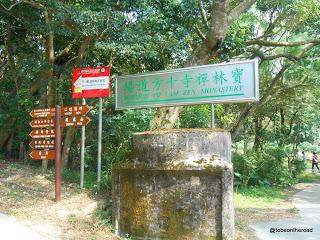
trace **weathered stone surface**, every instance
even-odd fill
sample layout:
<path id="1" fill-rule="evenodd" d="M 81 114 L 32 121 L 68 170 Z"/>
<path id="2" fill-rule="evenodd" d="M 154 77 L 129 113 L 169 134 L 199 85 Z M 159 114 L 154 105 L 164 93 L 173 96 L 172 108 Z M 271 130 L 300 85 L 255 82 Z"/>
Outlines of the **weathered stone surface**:
<path id="1" fill-rule="evenodd" d="M 229 133 L 221 130 L 190 130 L 180 129 L 178 130 L 140 133 L 133 136 L 133 149 L 132 162 L 125 166 L 114 166 L 112 171 L 113 177 L 113 220 L 117 234 L 123 236 L 127 233 L 134 239 L 234 239 L 233 188 L 233 175 L 232 166 L 230 162 L 231 142 Z"/>
<path id="2" fill-rule="evenodd" d="M 134 167 L 142 166 L 147 167 L 179 166 L 182 162 L 185 165 L 189 165 L 195 163 L 195 165 L 199 164 L 199 160 L 204 159 L 210 159 L 214 158 L 223 159 L 224 161 L 231 162 L 231 139 L 229 133 L 220 129 L 171 129 L 170 131 L 166 130 L 137 133 L 133 134 L 133 143 L 132 160 Z"/>

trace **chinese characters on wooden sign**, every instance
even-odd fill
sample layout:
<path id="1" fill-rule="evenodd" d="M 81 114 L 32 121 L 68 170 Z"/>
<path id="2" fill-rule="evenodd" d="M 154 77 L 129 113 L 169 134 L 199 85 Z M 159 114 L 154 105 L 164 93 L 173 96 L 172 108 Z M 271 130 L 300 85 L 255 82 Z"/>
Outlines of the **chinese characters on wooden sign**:
<path id="1" fill-rule="evenodd" d="M 29 155 L 32 159 L 37 160 L 55 160 L 55 150 L 51 150 L 55 148 L 55 144 L 53 139 L 55 138 L 55 122 L 53 117 L 55 116 L 55 108 L 46 108 L 44 109 L 35 109 L 30 112 L 30 116 L 34 118 L 29 124 L 33 129 L 29 134 L 32 139 L 34 139 L 30 142 L 29 146 L 33 149 Z M 78 106 L 63 107 L 61 110 L 61 115 L 62 117 L 60 122 L 62 127 L 75 126 L 84 126 L 88 125 L 91 120 L 85 115 L 90 111 L 90 107 L 86 105 L 80 105 Z"/>

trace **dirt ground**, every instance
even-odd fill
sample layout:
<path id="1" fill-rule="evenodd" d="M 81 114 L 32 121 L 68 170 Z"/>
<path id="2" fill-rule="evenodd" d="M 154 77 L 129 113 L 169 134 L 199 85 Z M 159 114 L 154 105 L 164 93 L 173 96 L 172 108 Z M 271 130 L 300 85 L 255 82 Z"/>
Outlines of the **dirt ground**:
<path id="1" fill-rule="evenodd" d="M 48 240 L 53 239 L 84 240 L 93 239 L 98 240 L 106 239 L 110 240 L 117 239 L 113 234 L 111 230 L 111 226 L 107 219 L 99 218 L 96 213 L 98 209 L 105 209 L 110 202 L 111 196 L 105 195 L 97 195 L 91 192 L 79 189 L 75 184 L 67 183 L 62 183 L 62 199 L 60 203 L 55 203 L 54 198 L 55 194 L 54 177 L 52 173 L 43 174 L 40 169 L 31 168 L 30 166 L 0 162 L 0 212 L 15 217 L 18 221 L 45 236 Z"/>
<path id="2" fill-rule="evenodd" d="M 100 195 L 95 194 L 87 190 L 80 190 L 78 185 L 65 182 L 62 185 L 62 199 L 60 203 L 55 203 L 54 198 L 54 177 L 53 173 L 42 173 L 40 169 L 20 164 L 0 162 L 0 212 L 14 217 L 20 222 L 34 230 L 39 232 L 49 240 L 65 239 L 70 240 L 100 240 L 104 239 L 111 240 L 118 239 L 112 232 L 112 228 L 110 222 L 110 214 L 106 214 L 105 218 L 98 217 L 96 213 L 111 206 L 111 198 L 110 194 Z M 307 187 L 309 184 L 300 184 L 287 190 L 289 198 L 281 202 L 276 206 L 270 209 L 262 208 L 236 208 L 236 240 L 247 240 L 255 239 L 252 231 L 248 226 L 252 223 L 259 221 L 264 221 L 272 219 L 289 218 L 295 217 L 297 213 L 294 208 L 291 201 L 293 194 Z"/>

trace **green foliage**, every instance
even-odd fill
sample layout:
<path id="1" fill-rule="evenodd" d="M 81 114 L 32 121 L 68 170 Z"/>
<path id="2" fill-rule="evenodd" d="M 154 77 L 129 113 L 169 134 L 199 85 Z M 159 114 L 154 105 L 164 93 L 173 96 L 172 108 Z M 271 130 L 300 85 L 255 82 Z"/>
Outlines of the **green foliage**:
<path id="1" fill-rule="evenodd" d="M 211 122 L 211 110 L 209 105 L 202 105 L 198 106 L 189 106 L 184 108 L 182 113 L 180 115 L 180 127 L 183 128 L 206 128 L 210 126 Z"/>
<path id="2" fill-rule="evenodd" d="M 234 165 L 235 173 L 235 185 L 241 185 L 245 187 L 249 185 L 258 185 L 262 186 L 267 185 L 267 186 L 274 185 L 283 186 L 292 184 L 292 177 L 286 165 L 286 160 L 285 158 L 287 155 L 284 149 L 280 147 L 271 145 L 266 147 L 264 151 L 258 153 L 254 151 L 249 151 L 244 154 L 234 153 L 232 159 Z"/>
<path id="3" fill-rule="evenodd" d="M 254 152 L 246 152 L 248 153 L 241 155 L 243 154 L 233 153 L 232 156 L 232 161 L 234 165 L 235 175 L 235 185 L 239 185 L 248 186 L 250 180 L 254 179 L 256 175 L 257 163 L 257 158 L 258 158 Z"/>
<path id="4" fill-rule="evenodd" d="M 30 128 L 27 127 L 30 120 L 28 114 L 32 109 L 45 107 L 49 104 L 48 97 L 48 89 L 52 86 L 54 102 L 67 106 L 80 103 L 71 99 L 71 69 L 78 67 L 91 67 L 101 63 L 112 66 L 111 88 L 114 94 L 114 78 L 118 75 L 176 68 L 189 64 L 190 57 L 197 57 L 197 50 L 205 45 L 210 39 L 203 40 L 204 36 L 208 36 L 213 31 L 205 23 L 207 17 L 209 24 L 212 18 L 212 1 L 165 1 L 154 0 L 124 1 L 78 0 L 58 1 L 54 0 L 38 1 L 18 1 L 8 10 L 13 2 L 0 0 L 1 19 L 0 56 L 0 150 L 8 155 L 19 152 L 20 142 L 28 145 Z M 234 138 L 234 146 L 244 145 L 234 157 L 236 183 L 240 185 L 285 185 L 292 182 L 291 169 L 288 168 L 288 162 L 293 164 L 296 175 L 301 170 L 294 158 L 297 149 L 320 152 L 320 148 L 316 145 L 320 142 L 319 91 L 320 77 L 319 45 L 314 45 L 302 59 L 296 58 L 307 45 L 293 46 L 262 46 L 250 43 L 251 40 L 263 40 L 271 42 L 291 41 L 303 41 L 314 38 L 319 40 L 319 0 L 269 0 L 265 1 L 259 0 L 255 6 L 231 23 L 225 38 L 219 39 L 214 49 L 201 49 L 206 53 L 194 62 L 198 64 L 207 53 L 213 56 L 208 62 L 215 63 L 237 59 L 259 58 L 260 96 L 267 100 L 258 104 L 223 104 L 215 105 L 215 114 L 218 127 L 230 129 L 243 120 L 239 135 Z M 103 189 L 110 189 L 111 164 L 125 162 L 130 156 L 132 133 L 148 130 L 154 114 L 154 110 L 114 111 L 114 98 L 113 94 L 104 105 L 103 117 L 102 180 Z M 91 174 L 96 171 L 97 148 L 97 129 L 98 115 L 96 99 L 88 99 L 87 103 L 94 108 L 89 115 L 93 122 L 87 127 L 85 170 Z M 209 104 L 204 105 L 184 107 L 177 127 L 194 128 L 205 128 L 210 126 L 211 113 Z M 77 130 L 70 152 L 69 160 L 71 169 L 79 169 L 80 131 Z M 49 45 L 47 40 L 49 32 L 54 35 L 53 53 L 55 58 L 53 63 L 48 59 Z M 282 66 L 287 64 L 291 64 L 273 87 L 269 89 Z M 66 178 L 79 179 L 76 173 L 66 173 Z M 249 107 L 254 106 L 243 119 L 241 113 Z M 94 177 L 90 177 L 88 186 L 94 186 Z M 242 1 L 231 1 L 232 8 Z M 44 17 L 44 8 L 48 14 L 48 23 Z M 39 3 L 42 7 L 33 7 Z"/>
<path id="5" fill-rule="evenodd" d="M 304 142 L 299 145 L 299 149 L 301 149 L 301 151 L 309 152 L 313 152 L 320 153 L 320 146 L 313 144 L 312 144 L 308 142 Z"/>
<path id="6" fill-rule="evenodd" d="M 304 172 L 304 173 L 299 174 L 297 177 L 297 182 L 302 183 L 311 183 L 317 181 L 315 180 L 320 180 L 320 175 L 311 173 Z"/>
<path id="7" fill-rule="evenodd" d="M 63 169 L 62 176 L 63 181 L 70 182 L 80 186 L 80 172 L 77 168 L 77 170 L 73 169 Z M 92 189 L 96 187 L 96 182 L 97 180 L 96 173 L 91 171 L 85 171 L 84 178 L 84 187 L 87 188 Z"/>
<path id="8" fill-rule="evenodd" d="M 98 209 L 95 213 L 95 214 L 102 222 L 103 223 L 107 225 L 111 225 L 112 221 L 112 210 L 111 206 L 108 206 L 103 209 Z"/>

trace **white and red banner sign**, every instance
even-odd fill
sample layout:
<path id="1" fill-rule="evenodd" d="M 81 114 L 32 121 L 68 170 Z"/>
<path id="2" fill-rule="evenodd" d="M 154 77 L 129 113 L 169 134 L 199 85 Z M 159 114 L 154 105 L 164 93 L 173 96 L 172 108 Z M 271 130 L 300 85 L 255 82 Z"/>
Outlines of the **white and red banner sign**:
<path id="1" fill-rule="evenodd" d="M 72 70 L 73 75 L 72 82 L 72 98 L 83 98 L 106 97 L 110 97 L 110 67 L 97 67 L 95 68 L 81 68 Z"/>

